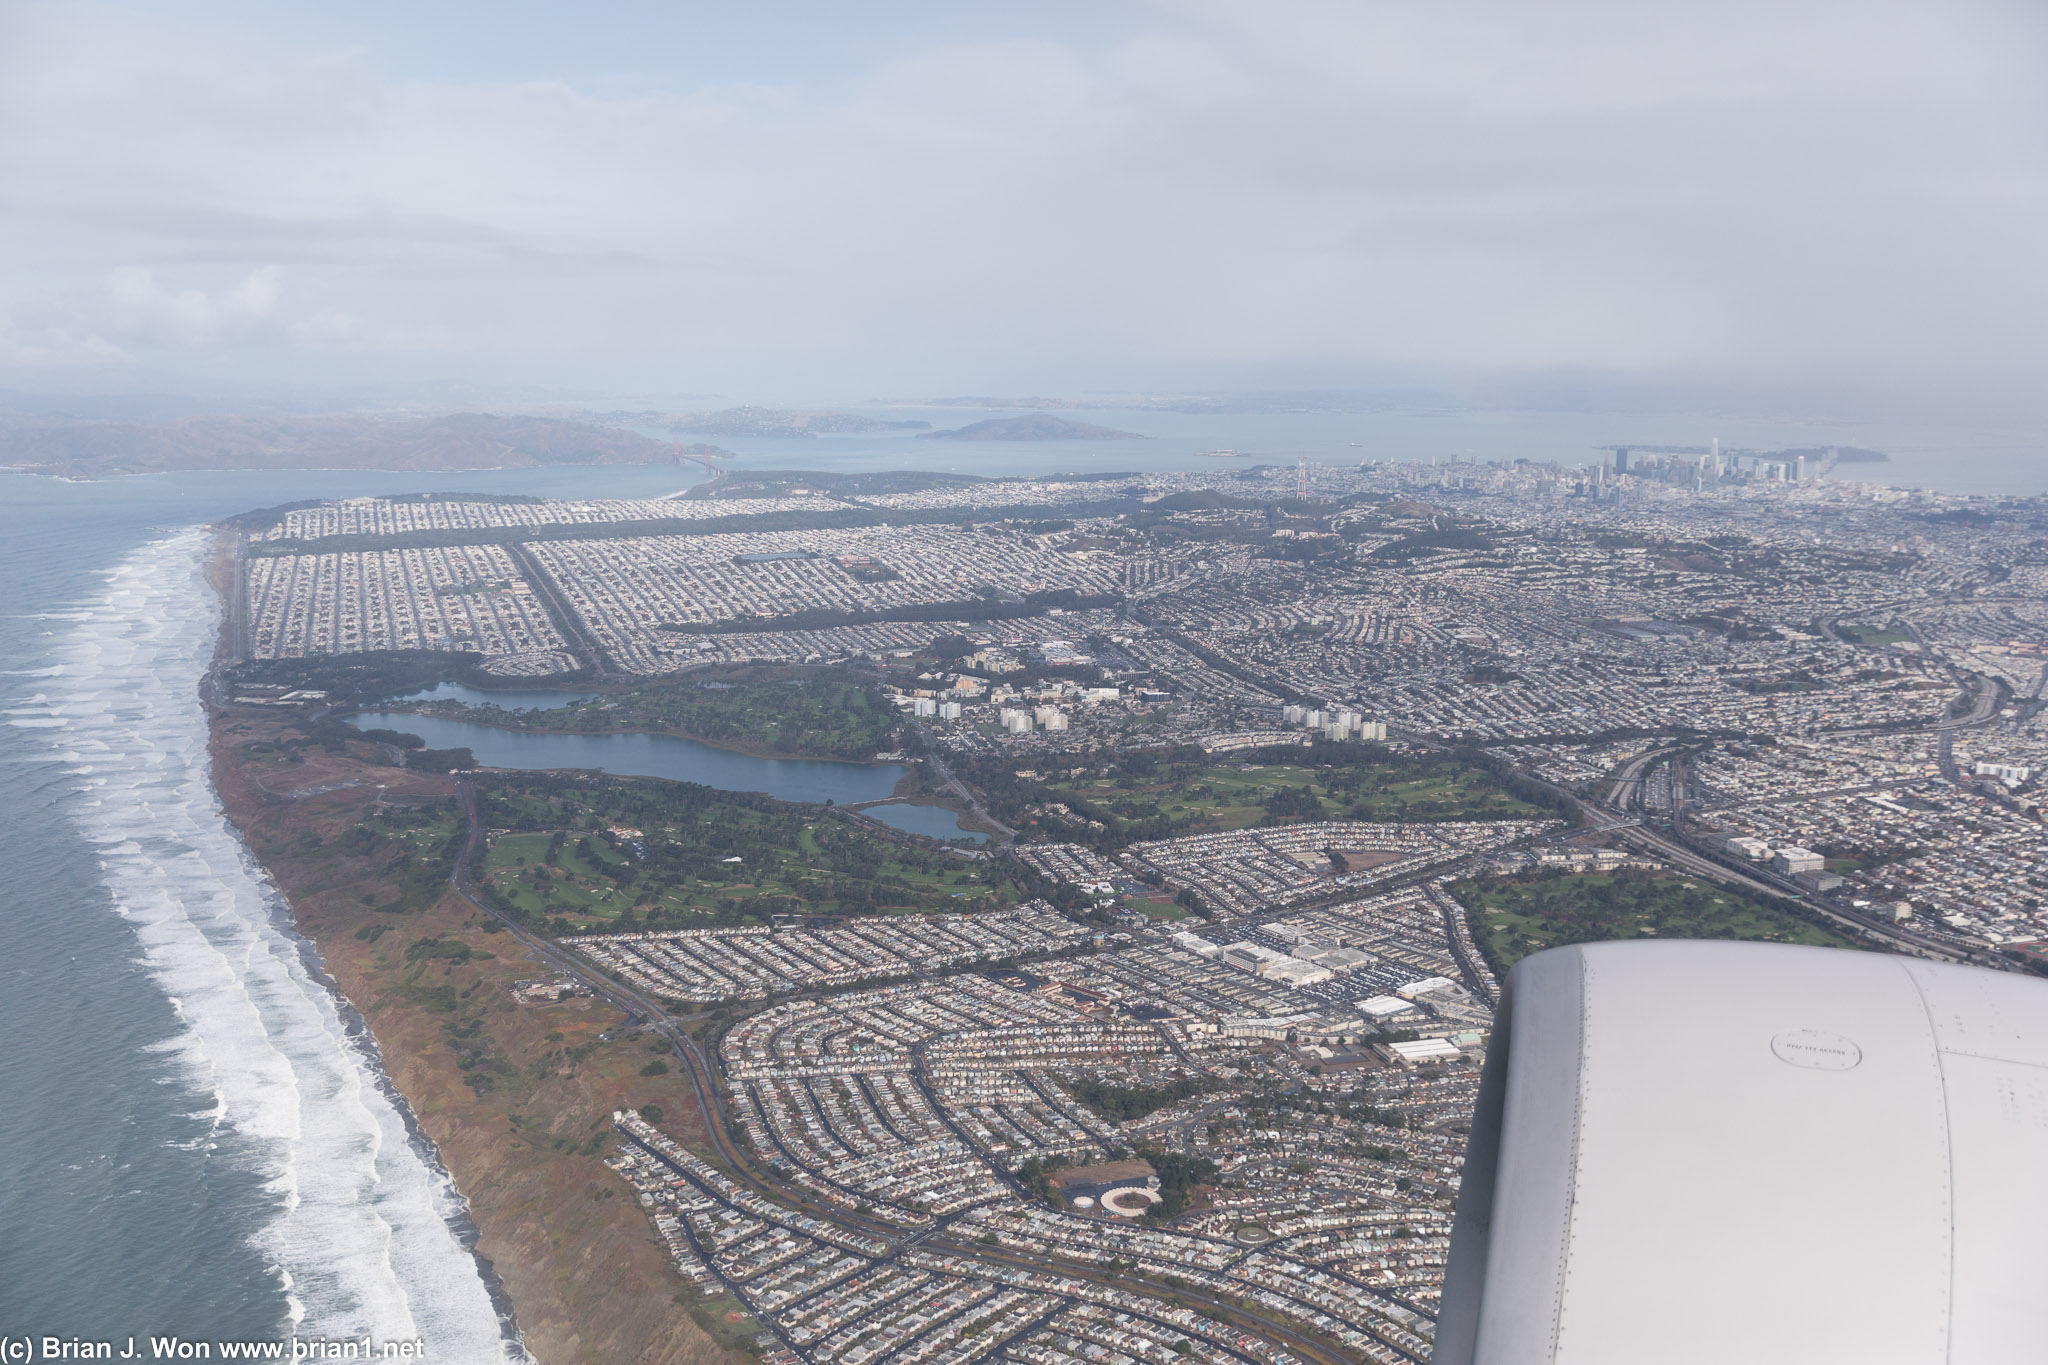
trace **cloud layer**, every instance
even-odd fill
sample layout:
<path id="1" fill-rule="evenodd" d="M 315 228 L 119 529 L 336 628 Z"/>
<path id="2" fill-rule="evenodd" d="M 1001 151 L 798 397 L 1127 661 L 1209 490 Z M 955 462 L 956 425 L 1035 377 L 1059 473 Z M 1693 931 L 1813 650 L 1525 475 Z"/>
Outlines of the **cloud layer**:
<path id="1" fill-rule="evenodd" d="M 2040 371 L 2048 309 L 2048 126 L 2036 71 L 2047 31 L 2028 8 L 1923 4 L 1648 6 L 1233 4 L 1188 2 L 1121 10 L 1116 25 L 889 37 L 749 83 L 661 79 L 658 58 L 619 31 L 615 79 L 533 79 L 529 73 L 393 70 L 371 29 L 339 42 L 183 8 L 178 15 L 69 4 L 0 9 L 0 203 L 12 230 L 0 281 L 0 364 L 143 364 L 291 378 L 419 375 L 769 394 L 1347 383 L 1390 376 L 1546 373 L 1771 375 L 1779 383 L 2021 392 Z M 773 47 L 786 7 L 724 41 Z"/>

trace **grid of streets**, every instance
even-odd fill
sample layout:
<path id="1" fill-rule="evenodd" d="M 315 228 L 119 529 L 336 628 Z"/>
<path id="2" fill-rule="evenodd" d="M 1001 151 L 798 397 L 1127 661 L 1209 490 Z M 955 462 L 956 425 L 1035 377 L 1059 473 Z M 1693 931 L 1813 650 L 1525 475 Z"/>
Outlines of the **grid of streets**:
<path id="1" fill-rule="evenodd" d="M 614 1170 L 633 1185 L 685 1282 L 745 1306 L 770 1362 L 1426 1361 L 1464 1144 L 1498 987 L 1459 879 L 1627 872 L 1736 887 L 1888 948 L 2013 967 L 2048 943 L 2041 786 L 2048 769 L 2048 505 L 1968 499 L 1821 478 L 1831 463 L 1659 452 L 1632 465 L 1395 464 L 957 483 L 877 495 L 722 480 L 678 499 L 574 503 L 366 499 L 292 510 L 245 545 L 241 651 L 260 661 L 393 649 L 465 650 L 499 677 L 672 677 L 720 663 L 841 666 L 876 681 L 900 707 L 906 749 L 1039 785 L 992 848 L 1048 896 L 990 912 L 593 933 L 573 940 L 587 963 L 680 1015 L 725 1022 L 699 1061 L 728 1151 L 691 1151 L 639 1113 L 620 1112 Z M 1366 740 L 1539 784 L 1577 819 L 1387 810 L 1370 790 L 1334 788 L 1281 818 L 1267 773 Z M 1236 825 L 1120 841 L 1082 792 L 1125 791 L 1154 815 L 1184 793 L 1125 771 L 1148 752 L 1202 765 L 1251 812 Z"/>

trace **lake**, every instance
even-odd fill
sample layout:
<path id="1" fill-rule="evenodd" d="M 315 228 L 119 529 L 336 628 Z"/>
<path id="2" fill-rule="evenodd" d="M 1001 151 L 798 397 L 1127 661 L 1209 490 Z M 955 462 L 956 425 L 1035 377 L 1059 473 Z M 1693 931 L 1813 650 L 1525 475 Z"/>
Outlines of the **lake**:
<path id="1" fill-rule="evenodd" d="M 594 735 L 520 731 L 413 713 L 373 711 L 348 718 L 357 728 L 393 730 L 418 735 L 430 749 L 468 748 L 483 766 L 520 770 L 600 769 L 609 773 L 691 782 L 723 790 L 760 793 L 789 802 L 852 804 L 889 797 L 906 770 L 902 765 L 759 757 L 722 749 L 679 736 L 633 733 Z"/>
<path id="2" fill-rule="evenodd" d="M 891 803 L 866 808 L 862 813 L 900 830 L 941 840 L 964 839 L 979 843 L 987 841 L 987 834 L 960 828 L 958 814 L 946 807 Z"/>

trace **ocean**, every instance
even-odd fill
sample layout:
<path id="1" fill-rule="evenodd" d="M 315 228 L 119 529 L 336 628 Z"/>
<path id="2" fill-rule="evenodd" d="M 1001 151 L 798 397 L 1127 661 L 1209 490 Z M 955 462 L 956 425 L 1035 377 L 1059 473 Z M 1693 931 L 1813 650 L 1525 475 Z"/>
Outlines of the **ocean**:
<path id="1" fill-rule="evenodd" d="M 308 498 L 429 490 L 638 497 L 667 494 L 689 480 L 661 467 L 420 474 L 321 472 L 156 476 L 71 484 L 0 472 L 0 868 L 0 1336 L 47 1335 L 103 1342 L 167 1334 L 208 1341 L 359 1337 L 424 1341 L 435 1362 L 522 1360 L 468 1246 L 460 1195 L 411 1131 L 364 1038 L 220 815 L 209 788 L 198 683 L 212 653 L 217 606 L 201 577 L 206 522 L 247 509 Z M 1152 442 L 1011 447 L 886 438 L 719 442 L 741 452 L 737 467 L 958 469 L 979 474 L 1219 466 L 1192 452 L 1227 445 L 1270 459 L 1427 458 L 1432 455 L 1567 457 L 1601 442 L 1857 443 L 1901 452 L 1900 462 L 1858 472 L 1965 492 L 2048 493 L 2048 466 L 2033 438 L 2005 433 L 1888 433 L 1586 418 L 1336 418 L 1319 414 L 1252 419 L 1093 411 L 1083 419 L 1153 433 Z M 988 414 L 939 409 L 920 416 L 956 425 Z"/>
<path id="2" fill-rule="evenodd" d="M 308 497 L 463 486 L 535 493 L 657 495 L 677 488 L 675 470 L 624 469 L 432 477 L 337 473 L 120 479 L 79 485 L 0 474 L 0 662 L 0 867 L 0 1220 L 0 1333 L 114 1342 L 162 1335 L 209 1341 L 346 1338 L 426 1342 L 427 1359 L 459 1363 L 522 1360 L 467 1244 L 464 1205 L 384 1082 L 372 1044 L 328 989 L 315 958 L 221 816 L 210 789 L 198 685 L 213 652 L 218 606 L 202 575 L 208 522 L 237 511 Z"/>

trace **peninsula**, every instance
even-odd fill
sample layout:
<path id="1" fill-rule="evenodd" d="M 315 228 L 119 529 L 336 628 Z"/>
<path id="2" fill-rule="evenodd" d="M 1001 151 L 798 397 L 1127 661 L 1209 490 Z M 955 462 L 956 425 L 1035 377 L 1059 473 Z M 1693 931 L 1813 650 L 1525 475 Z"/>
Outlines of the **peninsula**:
<path id="1" fill-rule="evenodd" d="M 225 807 L 378 1040 L 392 1078 L 463 1192 L 530 1348 L 542 1362 L 805 1365 L 1187 1358 L 1208 1365 L 1417 1365 L 1429 1359 L 1454 1197 L 1503 973 L 1529 952 L 1602 938 L 1723 938 L 1897 950 L 2024 971 L 2048 970 L 2048 911 L 2007 891 L 2043 879 L 2040 774 L 2048 769 L 2038 574 L 2048 500 L 1955 498 L 1830 480 L 1808 464 L 1636 449 L 1626 466 L 1454 461 L 998 479 L 782 471 L 679 501 L 354 498 L 253 512 L 223 527 L 224 656 L 210 689 L 215 780 Z M 888 824 L 886 784 L 857 799 L 745 776 L 685 781 L 608 775 L 584 758 L 664 731 L 700 733 L 773 755 L 900 764 L 915 797 L 961 813 L 934 838 Z M 480 769 L 455 728 L 427 748 L 428 719 L 516 729 L 577 770 Z M 435 715 L 348 719 L 441 680 L 574 702 L 536 714 L 415 699 Z"/>

